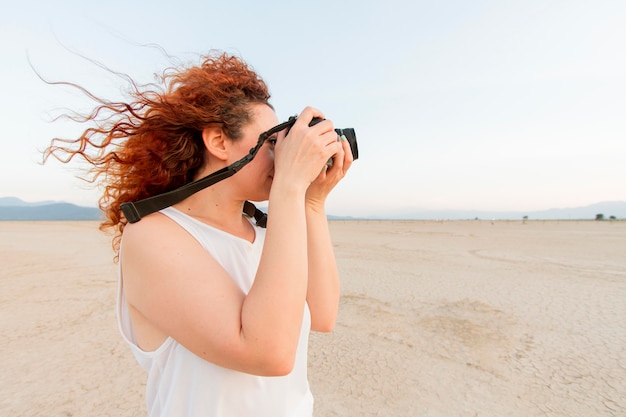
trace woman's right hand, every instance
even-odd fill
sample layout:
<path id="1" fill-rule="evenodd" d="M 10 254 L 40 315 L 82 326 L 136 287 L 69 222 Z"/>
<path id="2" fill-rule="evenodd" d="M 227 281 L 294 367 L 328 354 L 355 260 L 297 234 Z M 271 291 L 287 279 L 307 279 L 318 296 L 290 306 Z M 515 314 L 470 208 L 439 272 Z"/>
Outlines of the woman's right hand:
<path id="1" fill-rule="evenodd" d="M 337 137 L 333 123 L 329 120 L 324 120 L 312 126 L 308 126 L 314 118 L 324 119 L 324 115 L 318 110 L 308 106 L 301 113 L 287 135 L 280 134 L 275 147 L 274 172 L 274 185 L 283 184 L 300 187 L 305 191 L 318 176 L 330 158 L 341 150 L 341 142 L 337 141 Z"/>

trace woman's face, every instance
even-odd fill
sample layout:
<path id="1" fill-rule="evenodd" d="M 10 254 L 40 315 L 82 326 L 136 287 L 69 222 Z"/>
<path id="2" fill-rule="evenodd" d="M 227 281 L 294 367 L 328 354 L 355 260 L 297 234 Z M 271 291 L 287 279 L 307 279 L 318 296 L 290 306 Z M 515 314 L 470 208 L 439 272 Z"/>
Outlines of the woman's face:
<path id="1" fill-rule="evenodd" d="M 273 179 L 274 171 L 274 148 L 272 139 L 277 138 L 274 136 L 267 140 L 259 150 L 252 161 L 249 163 L 236 174 L 232 178 L 242 189 L 244 199 L 255 201 L 263 201 L 268 199 Z M 243 137 L 239 140 L 233 143 L 232 161 L 227 162 L 230 164 L 240 159 L 249 153 L 250 149 L 256 145 L 260 134 L 270 129 L 278 124 L 278 120 L 273 110 L 268 106 L 264 104 L 255 104 L 253 107 L 253 118 L 252 122 L 243 128 Z"/>

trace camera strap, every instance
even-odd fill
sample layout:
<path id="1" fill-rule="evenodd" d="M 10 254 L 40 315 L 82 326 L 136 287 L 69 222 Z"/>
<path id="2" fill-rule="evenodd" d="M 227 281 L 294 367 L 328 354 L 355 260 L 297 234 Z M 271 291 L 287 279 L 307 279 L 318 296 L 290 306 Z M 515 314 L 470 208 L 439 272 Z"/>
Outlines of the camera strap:
<path id="1" fill-rule="evenodd" d="M 187 198 L 195 193 L 229 177 L 233 175 L 250 162 L 263 144 L 269 137 L 291 126 L 295 123 L 295 117 L 288 120 L 261 134 L 258 139 L 257 144 L 252 148 L 246 156 L 228 166 L 195 181 L 191 182 L 173 190 L 160 194 L 135 202 L 126 202 L 121 204 L 120 208 L 129 223 L 135 223 L 145 216 L 158 211 L 175 204 Z M 257 208 L 251 203 L 246 201 L 244 205 L 244 213 L 250 217 L 254 217 L 257 223 L 261 227 L 265 227 L 267 215 Z"/>

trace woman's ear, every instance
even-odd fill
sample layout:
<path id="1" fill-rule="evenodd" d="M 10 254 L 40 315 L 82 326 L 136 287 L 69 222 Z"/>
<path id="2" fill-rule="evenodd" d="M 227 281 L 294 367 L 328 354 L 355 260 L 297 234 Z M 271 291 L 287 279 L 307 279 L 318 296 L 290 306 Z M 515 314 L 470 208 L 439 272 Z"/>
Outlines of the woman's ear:
<path id="1" fill-rule="evenodd" d="M 226 160 L 228 158 L 227 151 L 227 139 L 221 127 L 217 126 L 210 126 L 203 129 L 202 134 L 203 142 L 207 150 L 210 154 L 218 159 L 222 160 Z"/>

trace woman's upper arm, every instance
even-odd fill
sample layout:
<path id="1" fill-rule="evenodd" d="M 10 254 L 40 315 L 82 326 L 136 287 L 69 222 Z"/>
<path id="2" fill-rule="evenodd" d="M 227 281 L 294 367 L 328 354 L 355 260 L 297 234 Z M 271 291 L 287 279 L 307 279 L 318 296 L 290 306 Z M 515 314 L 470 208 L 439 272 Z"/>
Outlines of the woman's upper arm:
<path id="1" fill-rule="evenodd" d="M 262 359 L 254 357 L 254 349 L 250 349 L 241 342 L 241 312 L 245 295 L 215 259 L 187 232 L 164 215 L 158 214 L 147 217 L 140 222 L 126 227 L 123 237 L 123 248 L 121 257 L 125 295 L 130 306 L 135 309 L 152 325 L 165 334 L 172 337 L 195 354 L 218 365 L 247 372 L 255 373 Z"/>

